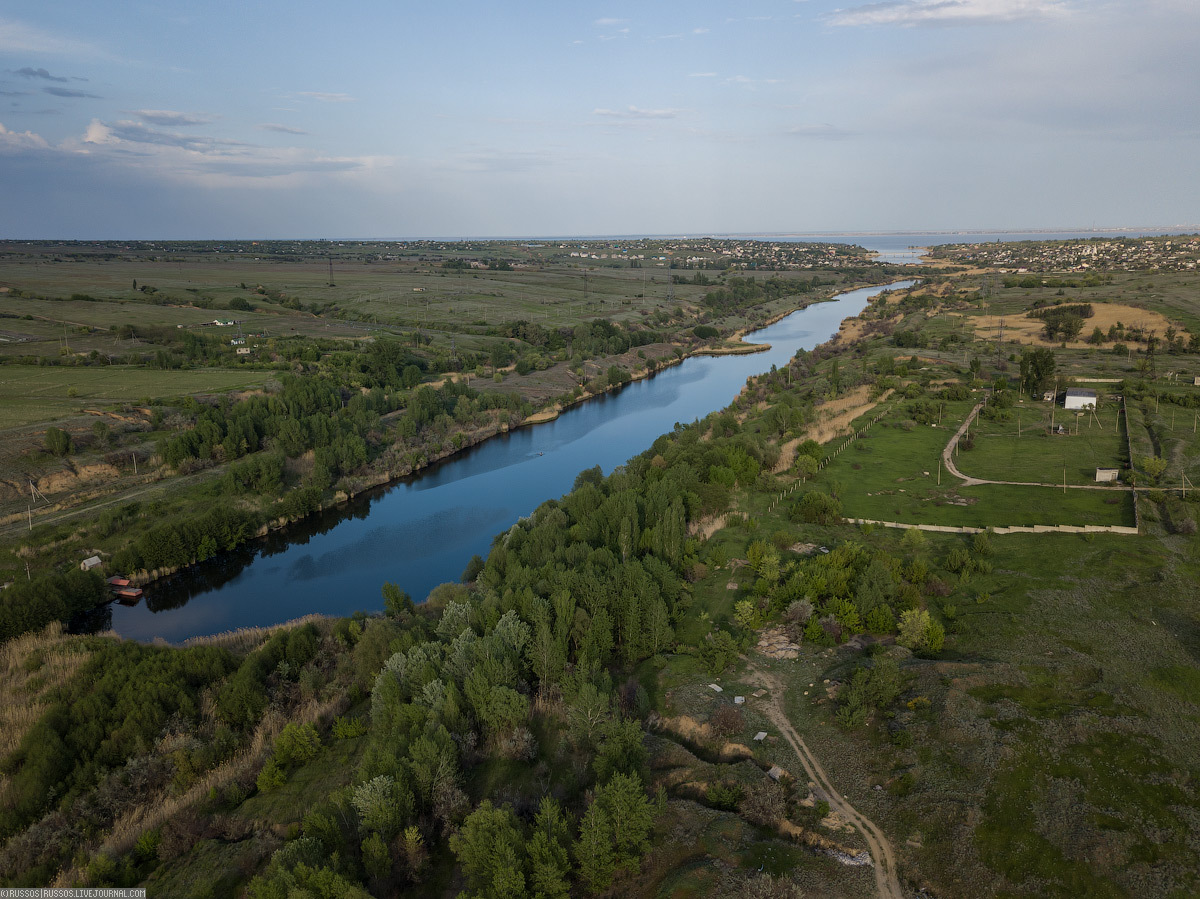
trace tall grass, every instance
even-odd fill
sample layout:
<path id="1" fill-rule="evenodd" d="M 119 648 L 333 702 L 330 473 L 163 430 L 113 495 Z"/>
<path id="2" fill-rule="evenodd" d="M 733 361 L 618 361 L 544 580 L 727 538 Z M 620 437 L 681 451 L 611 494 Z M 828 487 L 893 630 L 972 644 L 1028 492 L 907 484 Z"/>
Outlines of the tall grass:
<path id="1" fill-rule="evenodd" d="M 309 623 L 319 624 L 333 620 L 328 616 L 318 613 L 312 613 L 292 620 L 268 626 L 239 628 L 213 635 L 192 637 L 183 642 L 184 647 L 206 646 L 220 647 L 235 653 L 246 654 L 262 645 L 271 635 L 280 630 L 291 629 Z"/>

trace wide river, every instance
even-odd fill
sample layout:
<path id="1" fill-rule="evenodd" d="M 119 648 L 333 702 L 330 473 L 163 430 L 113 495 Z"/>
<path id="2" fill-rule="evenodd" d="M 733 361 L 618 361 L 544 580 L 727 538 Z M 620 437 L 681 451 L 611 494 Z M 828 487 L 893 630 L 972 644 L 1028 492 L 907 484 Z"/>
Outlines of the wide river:
<path id="1" fill-rule="evenodd" d="M 397 584 L 420 601 L 439 583 L 458 580 L 473 554 L 486 556 L 493 537 L 547 500 L 569 492 L 579 471 L 599 465 L 606 473 L 643 450 L 678 422 L 689 423 L 731 403 L 749 377 L 783 365 L 800 349 L 811 349 L 831 337 L 845 318 L 857 315 L 883 287 L 850 290 L 829 302 L 815 303 L 745 337 L 748 342 L 771 345 L 768 351 L 747 355 L 692 358 L 606 396 L 572 407 L 553 422 L 527 427 L 497 437 L 396 484 L 365 493 L 342 505 L 148 586 L 145 599 L 135 606 L 114 605 L 94 626 L 109 627 L 124 636 L 144 641 L 160 638 L 174 642 L 242 627 L 270 625 L 315 612 L 336 615 L 382 608 L 381 586 L 386 580 Z M 915 282 L 902 280 L 891 287 L 904 287 Z"/>

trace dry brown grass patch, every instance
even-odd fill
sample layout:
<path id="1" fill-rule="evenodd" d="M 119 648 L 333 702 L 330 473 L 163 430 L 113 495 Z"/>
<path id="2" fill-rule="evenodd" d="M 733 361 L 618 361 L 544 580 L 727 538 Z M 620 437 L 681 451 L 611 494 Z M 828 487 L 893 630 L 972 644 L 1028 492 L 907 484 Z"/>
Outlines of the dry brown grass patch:
<path id="1" fill-rule="evenodd" d="M 1111 303 L 1092 303 L 1093 315 L 1085 320 L 1079 339 L 1067 343 L 1067 347 L 1087 349 L 1091 346 L 1083 340 L 1098 326 L 1107 336 L 1108 329 L 1119 322 L 1127 328 L 1133 327 L 1142 328 L 1145 332 L 1162 337 L 1171 323 L 1166 317 L 1159 313 L 1128 305 Z M 1049 341 L 1044 338 L 1044 322 L 1036 318 L 1029 318 L 1024 315 L 1003 316 L 1005 339 L 1042 347 L 1061 346 L 1061 341 Z M 985 315 L 972 318 L 975 333 L 982 339 L 994 339 L 999 333 L 1001 316 Z M 1180 333 L 1187 339 L 1187 332 L 1179 328 Z"/>

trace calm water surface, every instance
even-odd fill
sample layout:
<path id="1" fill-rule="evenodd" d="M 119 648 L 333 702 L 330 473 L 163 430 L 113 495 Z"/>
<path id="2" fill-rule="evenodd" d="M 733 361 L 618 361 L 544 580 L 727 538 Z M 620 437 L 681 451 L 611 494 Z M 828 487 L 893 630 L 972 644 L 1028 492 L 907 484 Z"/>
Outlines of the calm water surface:
<path id="1" fill-rule="evenodd" d="M 360 496 L 343 505 L 149 586 L 144 601 L 133 607 L 114 604 L 96 625 L 142 641 L 160 637 L 172 642 L 240 627 L 269 625 L 314 612 L 339 615 L 382 607 L 381 584 L 391 580 L 419 600 L 440 583 L 458 580 L 473 554 L 485 556 L 494 536 L 547 500 L 568 492 L 580 470 L 600 465 L 606 473 L 648 447 L 661 434 L 729 405 L 749 377 L 785 364 L 799 348 L 811 349 L 835 334 L 842 319 L 858 314 L 881 288 L 868 288 L 844 293 L 833 301 L 815 304 L 745 338 L 751 343 L 770 344 L 771 350 L 747 356 L 694 357 L 612 394 L 573 407 L 554 421 L 501 435 L 404 481 Z"/>

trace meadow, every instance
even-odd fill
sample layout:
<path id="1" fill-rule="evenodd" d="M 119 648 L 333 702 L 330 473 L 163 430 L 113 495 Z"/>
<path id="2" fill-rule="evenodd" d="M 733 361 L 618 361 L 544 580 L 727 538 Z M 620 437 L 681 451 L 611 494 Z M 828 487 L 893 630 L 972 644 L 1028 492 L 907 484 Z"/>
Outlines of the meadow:
<path id="1" fill-rule="evenodd" d="M 963 473 L 977 478 L 1058 485 L 1063 483 L 1064 469 L 1068 485 L 1094 485 L 1096 468 L 1126 468 L 1129 464 L 1123 418 L 1116 412 L 1120 405 L 1112 404 L 1095 414 L 1078 415 L 1059 408 L 1051 409 L 1050 404 L 1028 402 L 1015 405 L 1008 420 L 991 420 L 979 415 L 969 428 L 975 442 L 972 449 L 961 452 L 956 464 Z M 1067 428 L 1067 434 L 1056 433 L 1059 426 Z"/>
<path id="2" fill-rule="evenodd" d="M 906 419 L 899 405 L 832 461 L 814 480 L 815 487 L 838 495 L 845 517 L 936 525 L 982 527 L 1049 525 L 1133 525 L 1132 502 L 1126 492 L 995 485 L 960 486 L 961 482 L 944 469 L 939 471 L 942 450 L 973 406 L 973 401 L 946 403 L 946 415 L 941 426 L 918 425 Z M 960 452 L 955 462 L 965 474 L 987 477 L 982 471 L 1007 472 L 1000 463 L 1007 451 L 1000 436 L 976 440 L 975 449 Z M 1052 462 L 1031 462 L 1027 471 L 1037 473 Z M 1032 444 L 1042 438 L 1026 435 L 1019 439 Z M 869 423 L 868 415 L 853 425 L 858 429 Z M 1053 442 L 1043 453 L 1059 451 Z M 1068 438 L 1044 438 L 1048 442 Z M 1094 484 L 1094 467 L 1089 473 Z"/>
<path id="3" fill-rule="evenodd" d="M 78 367 L 0 365 L 0 428 L 8 428 L 61 418 L 85 409 L 125 403 L 139 403 L 160 398 L 212 393 L 261 387 L 272 374 L 266 371 L 209 369 L 184 371 L 159 371 L 130 366 Z"/>

